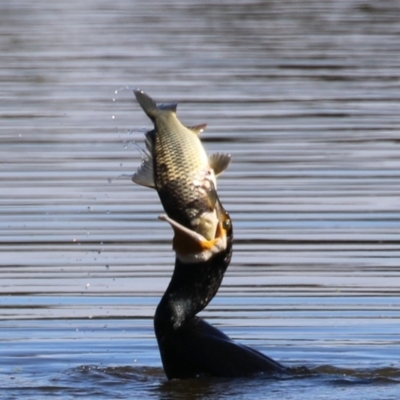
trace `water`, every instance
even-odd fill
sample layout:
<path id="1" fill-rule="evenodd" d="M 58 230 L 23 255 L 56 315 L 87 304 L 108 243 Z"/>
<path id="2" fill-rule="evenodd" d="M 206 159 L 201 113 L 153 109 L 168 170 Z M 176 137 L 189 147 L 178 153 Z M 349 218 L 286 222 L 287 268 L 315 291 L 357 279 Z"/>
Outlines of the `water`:
<path id="1" fill-rule="evenodd" d="M 400 1 L 272 2 L 230 1 L 206 2 L 82 1 L 56 2 L 3 1 L 0 6 L 1 91 L 0 202 L 0 399 L 62 399 L 178 399 L 397 399 L 400 388 L 399 340 L 400 172 L 399 124 L 400 120 Z M 209 123 L 202 136 L 208 152 L 231 152 L 234 161 L 219 180 L 219 196 L 232 217 L 235 231 L 234 256 L 218 295 L 201 315 L 238 341 L 254 347 L 287 365 L 309 367 L 313 375 L 282 379 L 259 378 L 238 380 L 212 379 L 166 382 L 152 328 L 152 316 L 172 272 L 171 229 L 156 217 L 162 211 L 156 192 L 134 185 L 127 176 L 139 166 L 140 154 L 135 143 L 143 143 L 143 130 L 151 125 L 135 101 L 129 88 L 139 86 L 159 101 L 179 101 L 178 116 L 189 125 Z"/>

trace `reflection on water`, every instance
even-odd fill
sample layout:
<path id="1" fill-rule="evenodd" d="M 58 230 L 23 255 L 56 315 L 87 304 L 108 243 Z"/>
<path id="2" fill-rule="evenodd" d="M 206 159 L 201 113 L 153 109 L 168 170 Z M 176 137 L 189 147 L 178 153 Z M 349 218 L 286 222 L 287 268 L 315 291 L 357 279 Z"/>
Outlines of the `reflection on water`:
<path id="1" fill-rule="evenodd" d="M 1 83 L 2 87 L 0 167 L 0 327 L 0 397 L 11 398 L 131 398 L 132 391 L 143 398 L 264 398 L 267 390 L 269 398 L 397 398 L 400 366 L 398 360 L 400 222 L 399 157 L 400 1 L 272 2 L 182 2 L 74 1 L 54 4 L 39 0 L 33 4 L 19 0 L 0 4 Z M 230 152 L 234 161 L 219 181 L 220 197 L 233 219 L 235 231 L 234 257 L 219 294 L 202 315 L 235 339 L 252 346 L 289 365 L 308 365 L 316 376 L 291 380 L 254 379 L 241 381 L 207 380 L 167 383 L 164 378 L 152 326 L 153 311 L 170 278 L 173 262 L 170 228 L 156 217 L 162 210 L 156 192 L 134 185 L 127 176 L 135 171 L 141 160 L 136 144 L 143 144 L 143 130 L 150 126 L 129 89 L 138 85 L 160 102 L 179 101 L 179 117 L 189 125 L 209 123 L 202 136 L 208 152 Z"/>

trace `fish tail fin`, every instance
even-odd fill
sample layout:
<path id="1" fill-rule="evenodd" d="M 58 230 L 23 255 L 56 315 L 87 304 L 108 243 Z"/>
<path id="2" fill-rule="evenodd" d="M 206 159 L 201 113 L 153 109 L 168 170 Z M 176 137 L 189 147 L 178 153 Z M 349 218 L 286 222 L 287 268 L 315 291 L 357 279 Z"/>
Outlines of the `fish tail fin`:
<path id="1" fill-rule="evenodd" d="M 135 89 L 134 92 L 136 98 L 138 102 L 146 114 L 152 119 L 154 118 L 158 110 L 157 104 L 155 103 L 153 99 L 141 90 L 139 89 Z"/>
<path id="2" fill-rule="evenodd" d="M 140 105 L 149 118 L 154 119 L 159 111 L 169 111 L 176 112 L 177 104 L 172 103 L 170 104 L 161 104 L 157 105 L 155 101 L 143 91 L 139 89 L 134 89 L 134 93 L 137 100 Z"/>

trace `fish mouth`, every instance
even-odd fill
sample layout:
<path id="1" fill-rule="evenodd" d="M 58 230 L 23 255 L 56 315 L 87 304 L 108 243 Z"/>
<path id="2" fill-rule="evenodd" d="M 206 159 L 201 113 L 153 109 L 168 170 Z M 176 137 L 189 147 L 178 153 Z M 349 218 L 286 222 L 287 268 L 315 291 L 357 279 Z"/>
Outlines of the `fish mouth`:
<path id="1" fill-rule="evenodd" d="M 158 218 L 169 223 L 174 230 L 173 249 L 176 253 L 177 258 L 186 263 L 195 263 L 206 262 L 214 255 L 226 250 L 228 242 L 228 237 L 232 229 L 229 215 L 220 205 L 217 208 L 216 218 L 218 219 L 215 235 L 212 239 L 208 239 L 201 234 L 186 227 L 164 214 L 161 214 Z"/>

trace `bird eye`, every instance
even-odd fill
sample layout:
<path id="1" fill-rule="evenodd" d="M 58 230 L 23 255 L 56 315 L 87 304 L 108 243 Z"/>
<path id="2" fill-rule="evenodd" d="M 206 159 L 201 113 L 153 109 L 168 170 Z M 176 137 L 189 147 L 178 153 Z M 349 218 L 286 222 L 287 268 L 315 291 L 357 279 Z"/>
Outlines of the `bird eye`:
<path id="1" fill-rule="evenodd" d="M 228 218 L 224 220 L 222 226 L 224 227 L 222 228 L 226 230 L 230 229 L 231 225 L 231 221 L 230 218 Z"/>

